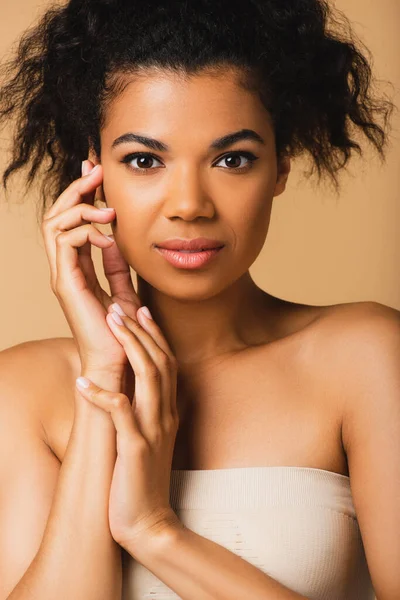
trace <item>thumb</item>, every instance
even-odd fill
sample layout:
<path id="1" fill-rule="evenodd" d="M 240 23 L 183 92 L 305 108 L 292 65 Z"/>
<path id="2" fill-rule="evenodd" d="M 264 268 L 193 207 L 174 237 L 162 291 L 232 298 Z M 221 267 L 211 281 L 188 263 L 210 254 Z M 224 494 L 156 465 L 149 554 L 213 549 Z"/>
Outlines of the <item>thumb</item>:
<path id="1" fill-rule="evenodd" d="M 121 304 L 128 316 L 136 320 L 136 312 L 142 305 L 133 285 L 129 262 L 128 263 L 124 258 L 117 244 L 116 242 L 110 246 L 105 248 L 101 248 L 104 272 L 110 287 L 110 295 L 116 300 L 121 301 Z M 110 237 L 115 238 L 112 234 Z"/>

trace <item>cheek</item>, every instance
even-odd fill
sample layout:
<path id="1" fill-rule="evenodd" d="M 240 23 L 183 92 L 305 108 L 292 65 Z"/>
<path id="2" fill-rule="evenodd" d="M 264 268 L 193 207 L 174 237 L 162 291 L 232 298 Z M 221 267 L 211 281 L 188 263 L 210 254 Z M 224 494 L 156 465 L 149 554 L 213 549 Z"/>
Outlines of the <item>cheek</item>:
<path id="1" fill-rule="evenodd" d="M 263 245 L 268 231 L 271 213 L 273 198 L 272 193 L 264 186 L 259 186 L 250 193 L 248 189 L 243 191 L 241 198 L 236 197 L 222 217 L 222 220 L 231 224 L 232 232 L 237 247 L 237 251 L 245 253 L 252 252 L 259 252 Z"/>
<path id="2" fill-rule="evenodd" d="M 151 248 L 152 243 L 156 241 L 152 239 L 150 233 L 151 227 L 149 218 L 144 215 L 142 210 L 134 210 L 133 205 L 125 200 L 125 206 L 118 208 L 115 203 L 117 215 L 116 221 L 113 226 L 113 230 L 118 247 L 125 260 L 131 265 L 133 269 L 144 260 L 148 259 L 148 253 Z"/>
<path id="3" fill-rule="evenodd" d="M 242 246 L 245 254 L 251 262 L 255 261 L 264 246 L 269 227 L 271 212 L 271 207 L 267 201 L 266 201 L 249 211 L 243 220 L 243 227 L 241 231 L 242 239 Z"/>
<path id="4" fill-rule="evenodd" d="M 241 215 L 242 227 L 249 229 L 258 229 L 264 225 L 266 221 L 269 221 L 271 210 L 271 201 L 267 198 L 262 198 L 256 200 L 252 202 L 247 202 L 245 210 L 242 211 Z"/>

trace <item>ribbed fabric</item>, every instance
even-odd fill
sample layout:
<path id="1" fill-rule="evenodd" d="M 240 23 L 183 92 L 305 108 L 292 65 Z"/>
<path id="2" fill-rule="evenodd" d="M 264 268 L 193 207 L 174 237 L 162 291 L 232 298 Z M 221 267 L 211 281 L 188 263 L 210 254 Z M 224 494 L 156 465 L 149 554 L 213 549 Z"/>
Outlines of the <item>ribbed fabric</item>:
<path id="1" fill-rule="evenodd" d="M 374 600 L 375 596 L 369 574 L 350 488 L 350 479 L 346 476 L 329 471 L 305 467 L 251 467 L 209 470 L 171 470 L 170 503 L 181 521 L 190 529 L 235 553 L 289 588 L 313 600 Z M 181 598 L 141 564 L 130 558 L 123 565 L 123 587 L 122 600 L 176 600 Z"/>

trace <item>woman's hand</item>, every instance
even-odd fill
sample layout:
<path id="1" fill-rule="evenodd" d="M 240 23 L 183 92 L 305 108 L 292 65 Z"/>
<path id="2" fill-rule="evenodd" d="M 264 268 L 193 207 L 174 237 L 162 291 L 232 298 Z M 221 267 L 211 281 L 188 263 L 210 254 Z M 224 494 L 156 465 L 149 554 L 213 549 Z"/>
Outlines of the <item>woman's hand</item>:
<path id="1" fill-rule="evenodd" d="M 102 165 L 92 170 L 93 165 L 88 160 L 83 163 L 83 176 L 71 183 L 45 215 L 42 225 L 42 229 L 51 275 L 51 286 L 62 308 L 78 347 L 83 371 L 94 373 L 107 371 L 118 376 L 123 380 L 129 376 L 127 358 L 123 348 L 107 326 L 106 317 L 109 306 L 114 302 L 118 302 L 133 320 L 141 303 L 133 287 L 129 266 L 121 254 L 116 243 L 106 238 L 91 222 L 110 223 L 115 217 L 115 210 L 103 210 L 93 206 L 96 189 L 102 182 Z M 105 275 L 110 285 L 111 297 L 102 289 L 98 281 L 91 256 L 91 244 L 101 248 Z"/>
<path id="2" fill-rule="evenodd" d="M 116 429 L 117 439 L 117 455 L 110 492 L 109 511 L 110 530 L 114 540 L 133 556 L 144 540 L 161 532 L 166 527 L 181 525 L 169 502 L 170 482 L 173 454 L 179 423 L 176 401 L 177 379 L 177 363 L 158 325 L 151 319 L 145 318 L 142 309 L 137 312 L 139 322 L 126 316 L 121 317 L 122 326 L 117 324 L 110 313 L 106 319 L 112 333 L 126 354 L 135 374 L 135 392 L 132 403 L 126 395 L 101 389 L 91 381 L 88 388 L 77 387 L 84 398 L 110 414 Z"/>

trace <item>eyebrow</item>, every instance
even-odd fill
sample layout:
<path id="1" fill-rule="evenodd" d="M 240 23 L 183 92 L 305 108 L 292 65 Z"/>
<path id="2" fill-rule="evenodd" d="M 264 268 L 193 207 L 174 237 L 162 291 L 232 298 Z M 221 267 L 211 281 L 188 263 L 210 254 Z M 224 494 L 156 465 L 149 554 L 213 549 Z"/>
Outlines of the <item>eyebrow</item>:
<path id="1" fill-rule="evenodd" d="M 230 133 L 214 140 L 209 147 L 210 150 L 216 149 L 221 150 L 233 144 L 238 141 L 245 140 L 252 140 L 265 145 L 264 139 L 255 131 L 251 129 L 243 129 L 238 131 Z M 170 150 L 169 146 L 162 142 L 153 138 L 134 133 L 130 132 L 122 135 L 115 139 L 112 145 L 112 149 L 124 143 L 137 142 L 153 150 L 161 152 L 167 152 Z"/>

